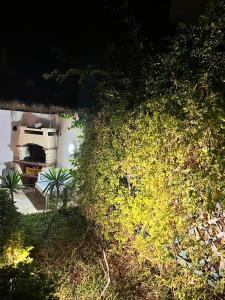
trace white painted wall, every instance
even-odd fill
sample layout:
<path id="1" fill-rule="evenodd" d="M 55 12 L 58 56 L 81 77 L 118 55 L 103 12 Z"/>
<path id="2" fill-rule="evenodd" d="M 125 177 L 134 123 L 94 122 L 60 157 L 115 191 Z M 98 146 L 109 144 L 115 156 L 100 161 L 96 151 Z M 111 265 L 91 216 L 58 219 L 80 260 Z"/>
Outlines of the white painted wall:
<path id="1" fill-rule="evenodd" d="M 4 165 L 5 162 L 11 161 L 13 157 L 13 153 L 10 146 L 11 142 L 11 120 L 10 111 L 6 111 L 0 110 L 0 165 Z"/>
<path id="2" fill-rule="evenodd" d="M 77 152 L 81 143 L 81 139 L 80 137 L 82 134 L 82 129 L 76 128 L 68 129 L 70 128 L 72 123 L 72 119 L 64 119 L 60 118 L 59 121 L 59 126 L 60 134 L 58 137 L 58 142 L 57 161 L 57 165 L 58 167 L 69 168 L 71 167 L 71 163 L 70 161 L 73 157 L 74 152 Z"/>

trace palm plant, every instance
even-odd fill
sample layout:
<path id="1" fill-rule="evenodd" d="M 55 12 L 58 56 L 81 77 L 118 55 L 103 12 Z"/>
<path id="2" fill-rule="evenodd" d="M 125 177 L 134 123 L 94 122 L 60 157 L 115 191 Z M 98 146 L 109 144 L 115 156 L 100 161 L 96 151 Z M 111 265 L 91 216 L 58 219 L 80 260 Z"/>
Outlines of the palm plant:
<path id="1" fill-rule="evenodd" d="M 20 184 L 21 178 L 21 176 L 19 172 L 18 171 L 11 173 L 9 172 L 6 174 L 0 177 L 1 181 L 0 186 L 1 188 L 8 189 L 10 193 L 11 197 L 11 198 L 14 202 L 14 193 L 17 193 L 17 190 L 20 190 L 22 186 L 21 182 Z"/>
<path id="2" fill-rule="evenodd" d="M 51 167 L 53 168 L 49 169 L 46 173 L 43 173 L 43 176 L 47 179 L 48 183 L 46 187 L 43 192 L 44 194 L 48 194 L 48 192 L 51 199 L 53 192 L 56 192 L 56 196 L 58 200 L 60 196 L 60 191 L 62 191 L 65 187 L 67 184 L 69 180 L 73 178 L 71 174 L 66 169 L 62 168 Z"/>

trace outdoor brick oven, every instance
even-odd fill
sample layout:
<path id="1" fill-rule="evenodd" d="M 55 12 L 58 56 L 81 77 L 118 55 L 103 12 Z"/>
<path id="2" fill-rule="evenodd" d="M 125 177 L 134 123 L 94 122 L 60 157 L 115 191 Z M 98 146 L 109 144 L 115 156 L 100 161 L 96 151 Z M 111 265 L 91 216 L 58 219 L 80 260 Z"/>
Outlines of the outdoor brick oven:
<path id="1" fill-rule="evenodd" d="M 48 166 L 56 163 L 57 151 L 57 136 L 56 129 L 52 128 L 32 128 L 24 126 L 20 126 L 19 129 L 18 149 L 19 155 L 19 161 L 23 161 L 46 164 Z"/>

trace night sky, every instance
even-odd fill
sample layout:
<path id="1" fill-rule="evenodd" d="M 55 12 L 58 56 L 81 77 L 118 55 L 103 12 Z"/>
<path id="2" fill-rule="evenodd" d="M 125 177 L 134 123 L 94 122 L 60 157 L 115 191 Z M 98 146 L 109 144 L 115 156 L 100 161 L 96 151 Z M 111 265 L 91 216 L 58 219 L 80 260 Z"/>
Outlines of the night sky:
<path id="1" fill-rule="evenodd" d="M 68 93 L 66 87 L 59 87 L 52 81 L 45 81 L 41 78 L 43 73 L 52 71 L 54 69 L 64 70 L 75 65 L 82 66 L 93 63 L 104 64 L 103 58 L 107 45 L 113 43 L 117 45 L 121 42 L 122 36 L 127 30 L 124 20 L 127 15 L 134 17 L 142 27 L 142 33 L 156 46 L 161 44 L 162 38 L 172 34 L 174 27 L 171 23 L 171 0 L 148 1 L 128 0 L 112 0 L 84 1 L 75 1 L 72 8 L 62 2 L 60 7 L 36 7 L 33 3 L 21 13 L 9 10 L 5 12 L 5 17 L 1 18 L 0 37 L 0 98 L 13 100 L 17 99 L 26 102 L 40 102 L 78 106 L 86 105 L 88 101 L 85 91 L 79 88 L 73 93 Z M 13 22 L 9 21 L 8 14 Z"/>

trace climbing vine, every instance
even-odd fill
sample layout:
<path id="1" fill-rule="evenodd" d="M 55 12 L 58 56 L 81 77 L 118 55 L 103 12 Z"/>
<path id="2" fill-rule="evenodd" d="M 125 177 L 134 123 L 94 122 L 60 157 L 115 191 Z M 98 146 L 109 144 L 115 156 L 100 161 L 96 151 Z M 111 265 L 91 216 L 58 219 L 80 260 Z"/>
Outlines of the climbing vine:
<path id="1" fill-rule="evenodd" d="M 132 63 L 138 67 L 126 72 L 111 69 L 106 72 L 107 76 L 99 82 L 97 89 L 99 93 L 99 113 L 87 122 L 84 129 L 85 137 L 80 154 L 74 161 L 79 188 L 79 201 L 87 216 L 95 222 L 99 229 L 99 234 L 104 237 L 110 250 L 117 255 L 131 255 L 143 274 L 154 279 L 158 287 L 164 290 L 166 297 L 174 297 L 180 299 L 206 299 L 224 296 L 224 240 L 225 170 L 224 156 L 225 142 L 225 112 L 224 108 L 225 90 L 225 27 L 225 1 L 220 1 L 203 16 L 196 25 L 187 27 L 182 25 L 165 53 L 152 56 L 142 52 Z"/>

